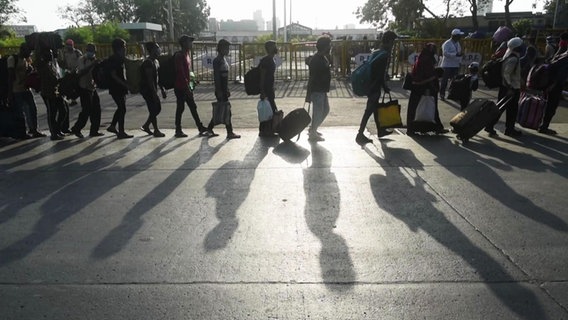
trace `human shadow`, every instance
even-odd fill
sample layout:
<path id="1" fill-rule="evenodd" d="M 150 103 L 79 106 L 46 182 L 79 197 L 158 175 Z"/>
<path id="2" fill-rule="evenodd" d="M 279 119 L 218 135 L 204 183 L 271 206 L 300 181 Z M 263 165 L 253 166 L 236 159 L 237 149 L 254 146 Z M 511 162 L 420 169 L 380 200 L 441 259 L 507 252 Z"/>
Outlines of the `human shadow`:
<path id="1" fill-rule="evenodd" d="M 287 162 L 293 164 L 298 164 L 303 162 L 310 156 L 310 151 L 295 143 L 290 141 L 284 141 L 276 146 L 273 150 L 273 154 L 277 155 Z"/>
<path id="2" fill-rule="evenodd" d="M 181 185 L 186 179 L 198 166 L 206 163 L 211 160 L 216 153 L 226 144 L 226 140 L 212 148 L 208 145 L 207 139 L 203 139 L 199 149 L 165 179 L 144 196 L 124 215 L 121 223 L 108 233 L 102 241 L 96 246 L 90 256 L 95 259 L 105 259 L 121 251 L 136 233 L 144 225 L 143 216 L 161 203 Z M 182 169 L 188 167 L 190 169 Z"/>
<path id="3" fill-rule="evenodd" d="M 4 197 L 3 203 L 0 207 L 0 225 L 8 221 L 14 217 L 25 207 L 29 205 L 40 201 L 51 194 L 61 186 L 69 183 L 82 177 L 84 171 L 80 170 L 75 170 L 73 175 L 69 175 L 69 169 L 79 169 L 86 166 L 80 166 L 75 164 L 76 161 L 99 151 L 104 147 L 100 139 L 94 143 L 90 144 L 83 148 L 77 153 L 71 153 L 67 156 L 63 156 L 57 153 L 64 151 L 73 146 L 79 146 L 73 142 L 73 144 L 63 141 L 43 153 L 44 157 L 57 157 L 57 161 L 34 166 L 34 170 L 24 170 L 14 173 L 17 179 L 21 179 L 30 180 L 25 183 L 14 183 L 5 189 L 0 197 Z M 103 165 L 103 159 L 110 161 L 121 158 L 127 150 L 125 149 L 109 157 L 101 158 L 97 161 L 89 162 L 94 165 Z M 9 166 L 14 168 L 26 162 L 20 163 L 13 163 Z M 38 177 L 38 171 L 48 178 L 42 179 Z M 40 160 L 42 157 L 39 157 L 35 160 Z"/>
<path id="4" fill-rule="evenodd" d="M 169 143 L 165 142 L 158 147 L 152 150 L 148 155 L 133 163 L 121 168 L 113 167 L 114 163 L 125 156 L 132 149 L 140 145 L 137 138 L 122 149 L 107 156 L 82 164 L 71 164 L 74 168 L 66 167 L 75 172 L 81 172 L 80 168 L 101 168 L 97 170 L 92 169 L 78 175 L 69 174 L 69 170 L 56 171 L 50 182 L 51 188 L 43 188 L 32 197 L 37 201 L 47 196 L 50 196 L 39 208 L 41 216 L 28 235 L 0 250 L 0 266 L 5 265 L 24 258 L 39 246 L 58 232 L 60 224 L 71 217 L 103 195 L 148 168 L 153 161 L 175 149 L 174 147 L 166 152 L 160 152 Z M 120 170 L 122 174 L 109 174 L 105 175 L 106 180 L 102 184 L 100 171 L 109 168 Z"/>
<path id="5" fill-rule="evenodd" d="M 334 232 L 341 209 L 341 197 L 336 175 L 331 171 L 332 153 L 318 143 L 311 143 L 311 156 L 312 162 L 311 166 L 303 170 L 304 191 L 306 199 L 304 213 L 308 229 L 321 241 L 321 249 L 319 257 L 322 278 L 326 287 L 332 291 L 343 292 L 351 290 L 356 280 L 356 275 L 353 262 L 350 256 L 348 245 L 342 236 Z"/>
<path id="6" fill-rule="evenodd" d="M 236 160 L 231 160 L 216 170 L 207 182 L 205 186 L 207 197 L 215 199 L 215 214 L 219 222 L 206 236 L 204 240 L 204 247 L 207 252 L 223 249 L 227 246 L 238 227 L 238 222 L 237 211 L 246 200 L 250 192 L 250 188 L 255 176 L 256 169 L 268 153 L 270 148 L 278 142 L 273 139 L 267 139 L 257 138 L 253 147 L 246 155 L 242 161 Z"/>
<path id="7" fill-rule="evenodd" d="M 544 310 L 533 292 L 520 284 L 507 271 L 500 263 L 473 242 L 447 218 L 445 213 L 441 211 L 434 205 L 438 200 L 428 184 L 420 175 L 419 171 L 425 170 L 423 166 L 419 163 L 412 151 L 396 148 L 389 148 L 385 143 L 381 146 L 384 153 L 384 160 L 368 149 L 367 152 L 380 166 L 385 168 L 385 174 L 372 174 L 369 178 L 370 186 L 377 205 L 385 211 L 406 224 L 409 229 L 417 234 L 420 230 L 426 233 L 433 239 L 454 253 L 475 270 L 475 274 L 481 278 L 498 299 L 520 318 L 529 319 L 544 319 Z M 405 164 L 391 168 L 393 152 L 407 161 L 417 164 L 412 166 Z"/>
<path id="8" fill-rule="evenodd" d="M 529 153 L 516 151 L 500 147 L 489 140 L 480 143 L 470 142 L 463 149 L 455 145 L 447 139 L 438 141 L 437 145 L 421 140 L 416 141 L 435 156 L 434 160 L 444 166 L 449 172 L 471 183 L 491 197 L 513 211 L 522 215 L 536 222 L 547 226 L 552 229 L 562 232 L 568 232 L 568 224 L 561 218 L 536 204 L 532 200 L 518 192 L 496 173 L 495 169 L 506 171 L 518 169 L 540 172 L 550 171 L 562 175 L 566 174 L 565 164 L 563 162 L 547 165 L 540 159 Z M 468 170 L 462 167 L 447 165 L 449 157 L 458 152 L 468 152 L 473 158 L 476 164 L 475 170 Z M 547 152 L 551 156 L 558 156 L 557 152 L 551 150 L 547 151 L 541 148 L 542 152 Z M 479 157 L 480 153 L 489 157 Z"/>

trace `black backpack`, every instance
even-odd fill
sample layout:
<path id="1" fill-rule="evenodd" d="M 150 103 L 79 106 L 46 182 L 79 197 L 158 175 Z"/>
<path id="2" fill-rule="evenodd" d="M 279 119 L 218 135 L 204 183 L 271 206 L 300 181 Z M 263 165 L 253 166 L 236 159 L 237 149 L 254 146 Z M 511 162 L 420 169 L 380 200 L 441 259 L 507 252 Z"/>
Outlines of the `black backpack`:
<path id="1" fill-rule="evenodd" d="M 110 64 L 109 57 L 97 63 L 93 68 L 92 73 L 93 79 L 98 89 L 109 89 L 110 83 Z"/>
<path id="2" fill-rule="evenodd" d="M 502 69 L 503 58 L 499 58 L 490 60 L 485 64 L 483 66 L 481 70 L 481 76 L 487 88 L 491 89 L 500 87 L 503 84 Z"/>
<path id="3" fill-rule="evenodd" d="M 257 66 L 252 68 L 245 74 L 244 78 L 245 92 L 249 95 L 257 95 L 261 93 L 260 86 L 261 69 Z"/>
<path id="4" fill-rule="evenodd" d="M 175 63 L 175 56 L 179 51 L 171 55 L 161 55 L 158 59 L 160 66 L 158 73 L 159 85 L 167 89 L 171 89 L 175 87 L 176 76 Z"/>

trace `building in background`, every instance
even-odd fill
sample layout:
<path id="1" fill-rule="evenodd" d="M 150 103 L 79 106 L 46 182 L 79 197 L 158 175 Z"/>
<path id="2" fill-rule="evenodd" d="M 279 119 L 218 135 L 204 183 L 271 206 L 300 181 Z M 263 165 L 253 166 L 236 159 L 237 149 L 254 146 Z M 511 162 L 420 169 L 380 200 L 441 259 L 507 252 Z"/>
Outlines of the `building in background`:
<path id="1" fill-rule="evenodd" d="M 13 30 L 18 38 L 22 38 L 33 33 L 38 31 L 37 27 L 34 25 L 7 25 L 6 27 Z"/>
<path id="2" fill-rule="evenodd" d="M 266 22 L 262 15 L 262 11 L 260 10 L 258 10 L 253 13 L 253 20 L 257 23 L 258 29 L 259 31 L 263 31 L 266 30 Z"/>

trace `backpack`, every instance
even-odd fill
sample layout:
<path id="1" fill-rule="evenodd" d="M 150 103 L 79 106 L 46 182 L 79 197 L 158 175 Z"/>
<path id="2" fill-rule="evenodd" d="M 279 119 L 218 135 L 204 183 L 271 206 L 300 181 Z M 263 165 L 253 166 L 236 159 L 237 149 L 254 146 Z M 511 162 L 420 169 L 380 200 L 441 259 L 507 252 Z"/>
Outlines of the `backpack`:
<path id="1" fill-rule="evenodd" d="M 171 89 L 175 87 L 176 76 L 175 63 L 175 56 L 179 51 L 171 55 L 163 55 L 158 57 L 158 59 L 160 66 L 158 70 L 158 82 L 160 86 L 166 89 Z"/>
<path id="2" fill-rule="evenodd" d="M 387 54 L 385 50 L 378 50 L 371 55 L 368 60 L 354 70 L 351 76 L 351 81 L 352 89 L 355 94 L 359 96 L 366 96 L 368 93 L 372 84 L 371 83 L 371 79 L 372 65 L 378 58 L 383 56 Z"/>
<path id="3" fill-rule="evenodd" d="M 551 83 L 552 76 L 551 75 L 551 68 L 549 64 L 541 64 L 539 65 L 534 65 L 530 70 L 528 74 L 527 79 L 526 85 L 528 89 L 535 90 L 543 90 L 547 88 Z"/>
<path id="4" fill-rule="evenodd" d="M 79 85 L 79 77 L 77 73 L 71 72 L 72 73 L 67 73 L 60 79 L 59 88 L 59 92 L 64 96 L 72 100 L 79 98 L 80 95 L 79 90 L 80 90 Z"/>
<path id="5" fill-rule="evenodd" d="M 449 93 L 447 99 L 460 102 L 464 97 L 468 99 L 471 88 L 471 75 L 460 74 L 455 77 L 451 82 L 449 86 Z"/>
<path id="6" fill-rule="evenodd" d="M 246 71 L 244 78 L 245 92 L 249 95 L 257 95 L 261 93 L 260 86 L 260 82 L 261 72 L 260 68 L 258 66 L 251 68 L 247 73 Z"/>
<path id="7" fill-rule="evenodd" d="M 499 58 L 497 59 L 493 59 L 489 60 L 486 64 L 484 64 L 481 70 L 481 76 L 487 88 L 491 89 L 500 87 L 503 84 L 502 69 L 503 58 Z"/>
<path id="8" fill-rule="evenodd" d="M 93 79 L 98 89 L 109 89 L 110 83 L 110 64 L 109 57 L 97 63 L 93 68 L 92 73 Z"/>

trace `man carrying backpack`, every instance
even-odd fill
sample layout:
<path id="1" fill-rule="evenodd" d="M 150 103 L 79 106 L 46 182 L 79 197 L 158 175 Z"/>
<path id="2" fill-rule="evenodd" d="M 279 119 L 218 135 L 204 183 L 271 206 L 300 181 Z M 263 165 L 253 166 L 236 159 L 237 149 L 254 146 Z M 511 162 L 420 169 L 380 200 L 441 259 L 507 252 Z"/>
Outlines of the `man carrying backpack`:
<path id="1" fill-rule="evenodd" d="M 356 137 L 356 142 L 361 145 L 372 143 L 371 139 L 367 138 L 364 134 L 365 129 L 370 116 L 374 114 L 378 106 L 379 100 L 381 96 L 381 88 L 386 93 L 390 93 L 390 88 L 386 85 L 387 77 L 387 70 L 389 62 L 389 58 L 395 41 L 398 36 L 393 31 L 386 31 L 382 37 L 382 46 L 378 51 L 373 53 L 373 55 L 378 54 L 379 56 L 371 62 L 371 75 L 369 91 L 367 95 L 367 102 L 365 111 L 363 115 L 358 133 Z M 383 136 L 392 133 L 390 132 L 384 131 L 378 133 L 379 136 Z M 379 119 L 375 119 L 378 131 L 379 129 Z"/>
<path id="2" fill-rule="evenodd" d="M 67 39 L 65 43 L 65 47 L 62 53 L 61 67 L 68 73 L 77 72 L 78 64 L 79 59 L 83 56 L 82 52 L 74 47 L 74 41 L 71 39 Z M 74 99 L 70 101 L 70 106 L 76 105 L 77 101 Z"/>
<path id="3" fill-rule="evenodd" d="M 126 139 L 133 138 L 133 136 L 125 132 L 126 99 L 129 90 L 129 86 L 126 80 L 124 62 L 126 58 L 126 41 L 120 38 L 117 38 L 112 41 L 112 47 L 113 53 L 109 58 L 109 67 L 108 71 L 110 72 L 109 83 L 109 93 L 118 107 L 114 114 L 111 123 L 107 129 L 108 132 L 115 133 L 118 139 Z M 117 132 L 116 125 L 118 125 L 118 130 Z"/>
<path id="4" fill-rule="evenodd" d="M 25 119 L 28 129 L 28 134 L 35 138 L 42 137 L 46 135 L 38 131 L 37 108 L 34 97 L 29 88 L 25 84 L 27 76 L 32 71 L 31 50 L 26 43 L 22 43 L 18 55 L 9 56 L 7 60 L 7 65 L 9 77 L 9 82 L 14 99 L 13 105 L 18 116 L 25 115 Z"/>
<path id="5" fill-rule="evenodd" d="M 174 57 L 176 76 L 174 91 L 176 96 L 176 104 L 175 125 L 176 129 L 175 133 L 175 137 L 187 137 L 187 135 L 182 131 L 181 120 L 185 107 L 186 102 L 187 103 L 197 127 L 200 136 L 206 136 L 208 133 L 207 129 L 202 123 L 197 111 L 197 106 L 195 102 L 192 87 L 193 78 L 191 79 L 192 66 L 191 57 L 190 55 L 194 38 L 187 35 L 182 35 L 179 39 L 179 43 L 182 49 L 180 52 L 175 53 Z"/>
<path id="6" fill-rule="evenodd" d="M 521 71 L 520 60 L 523 40 L 518 37 L 515 37 L 507 42 L 507 51 L 503 57 L 502 68 L 502 82 L 499 89 L 498 100 L 501 101 L 502 99 L 510 97 L 512 99 L 507 103 L 506 107 L 501 110 L 498 117 L 485 128 L 485 131 L 489 133 L 490 136 L 497 136 L 497 132 L 494 128 L 503 112 L 506 111 L 506 126 L 505 135 L 515 137 L 522 135 L 521 131 L 515 129 L 515 124 L 517 119 L 518 107 L 518 103 L 521 89 L 524 85 L 521 80 Z"/>
<path id="7" fill-rule="evenodd" d="M 259 64 L 260 74 L 260 99 L 262 100 L 267 99 L 271 106 L 273 113 L 277 113 L 277 107 L 275 101 L 275 90 L 274 88 L 276 65 L 274 58 L 278 51 L 277 45 L 275 41 L 271 40 L 265 43 L 265 48 L 267 55 L 261 59 Z M 259 136 L 268 137 L 276 136 L 272 127 L 272 119 L 267 121 L 261 122 L 259 126 Z"/>
<path id="8" fill-rule="evenodd" d="M 93 78 L 92 71 L 94 67 L 98 62 L 96 60 L 96 46 L 90 42 L 87 46 L 85 55 L 80 58 L 77 65 L 77 70 L 79 78 L 79 94 L 81 105 L 81 111 L 75 124 L 71 129 L 71 132 L 79 138 L 83 137 L 81 131 L 85 126 L 89 118 L 91 123 L 89 137 L 95 137 L 102 136 L 105 134 L 99 131 L 101 119 L 101 110 L 100 99 L 97 92 Z"/>

